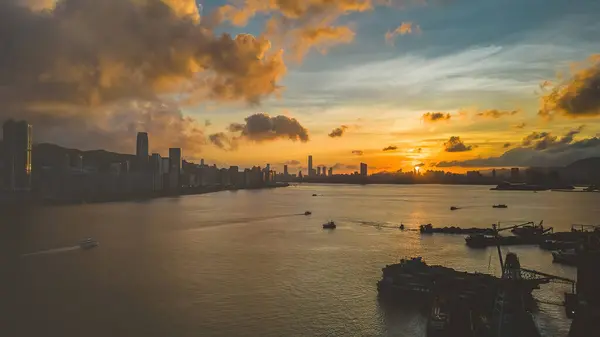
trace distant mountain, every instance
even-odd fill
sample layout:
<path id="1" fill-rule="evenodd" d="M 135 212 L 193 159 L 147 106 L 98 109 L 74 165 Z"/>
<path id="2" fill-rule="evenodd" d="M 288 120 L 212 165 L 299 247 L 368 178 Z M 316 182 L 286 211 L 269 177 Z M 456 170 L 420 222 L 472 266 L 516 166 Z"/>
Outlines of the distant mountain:
<path id="1" fill-rule="evenodd" d="M 592 158 L 587 158 L 579 160 L 576 161 L 570 164 L 565 168 L 569 169 L 582 170 L 596 171 L 600 171 L 600 157 L 590 157 Z"/>
<path id="2" fill-rule="evenodd" d="M 62 147 L 58 145 L 47 143 L 34 144 L 32 152 L 32 165 L 34 169 L 45 166 L 54 167 L 60 167 L 66 165 L 67 159 L 71 167 L 74 163 L 75 157 L 79 155 L 83 156 L 83 167 L 95 167 L 102 171 L 107 171 L 111 163 L 122 162 L 129 160 L 132 165 L 135 164 L 135 155 L 123 154 L 101 150 L 82 151 L 77 149 L 71 149 Z"/>

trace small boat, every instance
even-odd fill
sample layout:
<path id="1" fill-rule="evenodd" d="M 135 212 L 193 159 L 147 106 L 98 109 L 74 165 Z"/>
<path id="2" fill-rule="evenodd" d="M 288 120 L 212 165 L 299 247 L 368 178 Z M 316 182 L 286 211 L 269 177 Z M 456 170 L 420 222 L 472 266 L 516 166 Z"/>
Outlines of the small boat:
<path id="1" fill-rule="evenodd" d="M 453 206 L 451 206 L 450 209 L 452 211 L 457 210 L 460 208 Z"/>
<path id="2" fill-rule="evenodd" d="M 312 194 L 313 197 L 318 195 L 316 194 Z"/>
<path id="3" fill-rule="evenodd" d="M 575 249 L 564 249 L 566 250 L 562 250 L 554 251 L 552 252 L 553 260 L 553 262 L 567 265 L 576 266 L 577 264 L 577 257 L 578 257 L 576 252 Z"/>
<path id="4" fill-rule="evenodd" d="M 508 206 L 504 204 L 497 204 L 499 205 L 494 205 L 491 207 L 496 208 L 508 208 Z"/>
<path id="5" fill-rule="evenodd" d="M 309 211 L 306 211 L 305 210 L 304 215 L 310 215 L 313 214 Z"/>
<path id="6" fill-rule="evenodd" d="M 399 227 L 400 230 L 404 230 L 405 228 L 405 227 L 402 223 Z"/>
<path id="7" fill-rule="evenodd" d="M 98 246 L 99 242 L 91 238 L 87 238 L 79 242 L 79 244 L 80 248 L 85 249 L 90 249 Z"/>
<path id="8" fill-rule="evenodd" d="M 332 221 L 330 221 L 322 225 L 323 229 L 334 229 L 336 228 L 336 224 Z"/>

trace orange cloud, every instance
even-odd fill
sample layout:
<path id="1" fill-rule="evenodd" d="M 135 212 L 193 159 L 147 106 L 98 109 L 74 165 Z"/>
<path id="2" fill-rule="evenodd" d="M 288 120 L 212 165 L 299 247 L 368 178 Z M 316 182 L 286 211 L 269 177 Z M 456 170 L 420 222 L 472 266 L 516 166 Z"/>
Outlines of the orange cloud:
<path id="1" fill-rule="evenodd" d="M 571 78 L 565 82 L 555 84 L 545 82 L 542 88 L 547 90 L 540 100 L 540 109 L 538 114 L 543 117 L 551 118 L 556 115 L 560 115 L 573 118 L 580 117 L 596 117 L 600 116 L 600 54 L 590 56 L 587 61 L 574 67 L 575 69 Z"/>
<path id="2" fill-rule="evenodd" d="M 386 43 L 393 45 L 395 37 L 399 35 L 404 35 L 414 33 L 420 33 L 421 31 L 420 27 L 418 25 L 414 24 L 411 22 L 404 22 L 399 26 L 393 30 L 388 30 L 390 31 L 386 32 L 385 37 Z"/>

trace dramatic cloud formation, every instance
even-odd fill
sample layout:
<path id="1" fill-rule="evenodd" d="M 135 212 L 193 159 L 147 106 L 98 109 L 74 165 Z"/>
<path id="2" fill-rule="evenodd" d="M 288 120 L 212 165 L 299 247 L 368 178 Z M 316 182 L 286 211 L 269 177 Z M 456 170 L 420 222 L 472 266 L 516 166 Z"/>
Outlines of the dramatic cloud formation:
<path id="1" fill-rule="evenodd" d="M 521 145 L 527 147 L 530 146 L 537 150 L 545 150 L 545 149 L 562 145 L 571 143 L 576 135 L 580 133 L 584 127 L 583 125 L 578 128 L 574 130 L 569 131 L 558 140 L 558 136 L 555 136 L 548 132 L 533 132 L 524 138 Z"/>
<path id="2" fill-rule="evenodd" d="M 354 155 L 362 156 L 365 153 L 361 150 L 353 150 L 352 153 Z"/>
<path id="3" fill-rule="evenodd" d="M 265 113 L 256 113 L 245 118 L 245 123 L 231 123 L 227 129 L 229 134 L 221 132 L 210 135 L 209 139 L 213 144 L 222 149 L 229 150 L 237 150 L 240 141 L 244 140 L 258 142 L 272 141 L 282 139 L 288 139 L 293 141 L 308 142 L 309 140 L 308 130 L 301 125 L 295 118 L 280 115 L 272 117 Z"/>
<path id="4" fill-rule="evenodd" d="M 586 63 L 580 67 L 581 69 L 577 72 L 567 81 L 554 85 L 545 81 L 541 88 L 546 90 L 545 94 L 541 97 L 541 107 L 538 115 L 550 118 L 558 114 L 569 117 L 581 117 L 600 116 L 600 53 L 590 57 Z"/>
<path id="5" fill-rule="evenodd" d="M 348 128 L 349 127 L 345 125 L 341 125 L 341 126 L 332 130 L 328 135 L 328 136 L 332 138 L 341 137 L 345 132 Z"/>
<path id="6" fill-rule="evenodd" d="M 145 106 L 160 107 L 166 95 L 177 94 L 178 100 L 187 102 L 201 99 L 224 100 L 240 100 L 255 103 L 279 90 L 278 80 L 286 73 L 281 51 L 272 51 L 270 41 L 242 33 L 235 37 L 225 34 L 217 35 L 208 24 L 201 22 L 194 0 L 77 0 L 59 1 L 54 9 L 53 1 L 17 0 L 0 0 L 0 41 L 3 46 L 0 61 L 0 119 L 12 118 L 26 118 L 36 129 L 36 139 L 62 128 L 62 135 L 58 138 L 42 138 L 45 142 L 58 140 L 78 146 L 87 139 L 77 137 L 80 129 L 99 133 L 88 137 L 100 140 L 94 147 L 111 147 L 122 118 L 128 120 L 132 126 L 129 131 L 151 131 L 143 128 L 148 114 Z M 167 103 L 171 111 L 152 112 L 176 119 L 182 129 L 198 128 L 197 122 L 182 116 L 175 104 Z M 170 134 L 169 139 L 178 139 L 178 130 L 165 123 L 160 132 Z M 130 113 L 123 117 L 119 111 L 124 106 Z M 200 139 L 190 139 L 185 142 L 200 144 Z M 136 106 L 141 107 L 139 112 L 131 111 Z M 121 145 L 110 149 L 121 150 Z"/>
<path id="7" fill-rule="evenodd" d="M 308 130 L 301 125 L 296 119 L 281 115 L 272 117 L 264 113 L 257 113 L 245 118 L 245 123 L 241 124 L 237 123 L 231 123 L 228 129 L 231 132 L 240 132 L 240 137 L 253 141 L 258 142 L 280 139 L 287 139 L 295 141 L 307 142 L 309 139 Z"/>
<path id="8" fill-rule="evenodd" d="M 567 133 L 559 138 L 547 132 L 534 133 L 524 138 L 524 146 L 511 149 L 498 157 L 481 158 L 462 161 L 446 161 L 435 164 L 439 167 L 488 167 L 539 166 L 543 167 L 556 166 L 564 166 L 578 160 L 591 157 L 600 156 L 600 138 L 595 137 L 574 141 L 574 137 L 580 132 L 581 127 Z"/>
<path id="9" fill-rule="evenodd" d="M 418 168 L 423 167 L 426 165 L 424 163 L 420 163 L 416 165 L 414 166 L 416 167 L 420 167 Z"/>
<path id="10" fill-rule="evenodd" d="M 398 149 L 397 146 L 395 146 L 391 145 L 391 146 L 386 147 L 381 151 L 394 151 Z"/>
<path id="11" fill-rule="evenodd" d="M 297 160 L 292 160 L 284 162 L 285 165 L 296 166 L 301 165 L 301 162 Z"/>
<path id="12" fill-rule="evenodd" d="M 439 121 L 450 120 L 451 116 L 449 113 L 435 112 L 428 112 L 422 115 L 422 117 L 425 122 L 430 123 L 431 123 Z"/>
<path id="13" fill-rule="evenodd" d="M 393 45 L 395 40 L 396 36 L 400 35 L 404 35 L 414 33 L 420 33 L 421 31 L 420 27 L 418 25 L 414 24 L 411 22 L 404 22 L 399 26 L 393 30 L 388 30 L 390 31 L 386 32 L 385 37 L 386 43 Z"/>
<path id="14" fill-rule="evenodd" d="M 346 165 L 346 169 L 353 170 L 357 170 L 359 168 L 358 165 Z"/>
<path id="15" fill-rule="evenodd" d="M 512 116 L 520 112 L 518 111 L 520 110 L 505 111 L 493 109 L 489 109 L 491 110 L 487 110 L 476 113 L 476 116 L 481 117 L 497 119 L 506 116 Z"/>
<path id="16" fill-rule="evenodd" d="M 457 136 L 452 136 L 448 141 L 444 143 L 444 150 L 447 152 L 464 152 L 472 150 L 472 146 L 470 145 L 465 145 L 461 139 Z"/>

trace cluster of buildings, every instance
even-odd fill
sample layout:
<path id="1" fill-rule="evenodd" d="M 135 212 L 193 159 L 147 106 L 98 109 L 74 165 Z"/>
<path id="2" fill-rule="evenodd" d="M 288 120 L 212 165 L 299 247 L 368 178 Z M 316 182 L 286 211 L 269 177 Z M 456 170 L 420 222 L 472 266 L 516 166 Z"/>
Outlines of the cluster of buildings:
<path id="1" fill-rule="evenodd" d="M 315 168 L 313 166 L 313 159 L 312 155 L 308 155 L 308 173 L 303 178 L 328 177 L 333 177 L 334 175 L 333 170 L 333 166 L 328 168 L 324 165 L 320 165 Z M 360 163 L 360 171 L 354 172 L 354 175 L 358 175 L 363 177 L 367 177 L 368 173 L 368 167 L 366 163 Z M 300 171 L 299 178 L 302 178 L 302 174 Z"/>
<path id="2" fill-rule="evenodd" d="M 182 159 L 182 148 L 169 148 L 168 157 L 163 157 L 158 153 L 149 153 L 149 135 L 145 132 L 138 132 L 135 155 L 113 153 L 102 150 L 84 151 L 63 148 L 52 144 L 38 144 L 34 146 L 32 140 L 32 126 L 25 121 L 9 120 L 3 124 L 3 136 L 0 151 L 0 197 L 24 195 L 45 200 L 68 201 L 85 201 L 114 200 L 136 196 L 148 196 L 198 193 L 203 191 L 230 188 L 258 188 L 275 183 L 276 178 L 292 177 L 288 175 L 286 169 L 283 175 L 277 175 L 268 164 L 264 169 L 258 166 L 241 170 L 236 166 L 225 168 L 219 168 L 215 165 L 205 165 L 204 160 L 197 164 Z"/>

